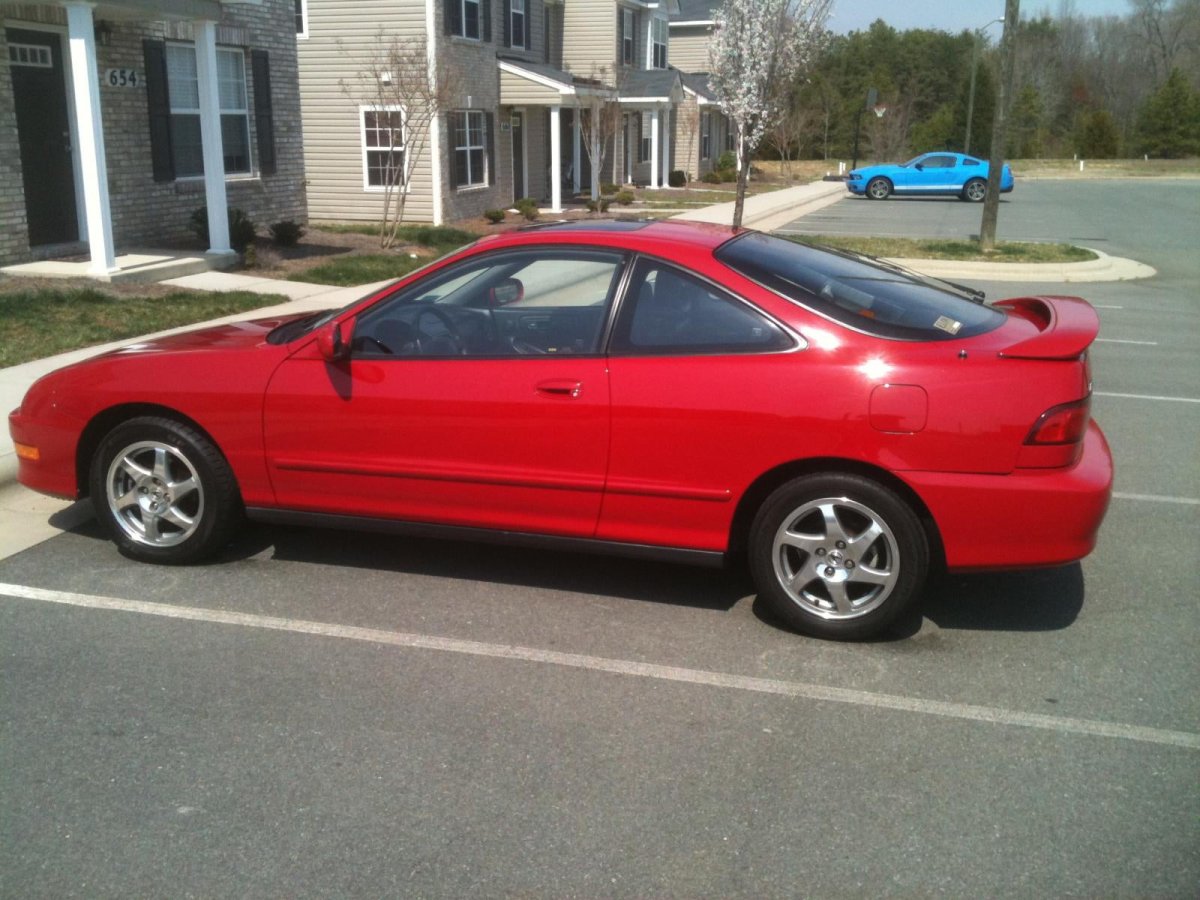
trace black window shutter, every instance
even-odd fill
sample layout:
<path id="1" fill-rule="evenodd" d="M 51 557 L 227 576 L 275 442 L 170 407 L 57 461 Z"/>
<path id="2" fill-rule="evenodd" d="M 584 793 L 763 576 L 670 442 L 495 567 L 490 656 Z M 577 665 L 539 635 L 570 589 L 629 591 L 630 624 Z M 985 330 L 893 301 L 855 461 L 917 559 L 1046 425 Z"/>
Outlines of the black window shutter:
<path id="1" fill-rule="evenodd" d="M 618 6 L 617 13 L 617 59 L 619 63 L 624 63 L 623 51 L 624 41 L 624 17 L 622 9 Z"/>
<path id="2" fill-rule="evenodd" d="M 445 26 L 446 33 L 452 35 L 459 35 L 463 34 L 463 28 L 461 0 L 445 0 L 444 12 Z"/>
<path id="3" fill-rule="evenodd" d="M 170 109 L 166 66 L 165 45 L 164 41 L 144 40 L 143 47 L 147 92 L 153 179 L 157 182 L 173 181 L 175 177 L 170 134 Z"/>
<path id="4" fill-rule="evenodd" d="M 502 0 L 502 17 L 503 45 L 511 48 L 512 44 L 511 21 L 512 17 L 511 12 L 511 0 Z"/>
<path id="5" fill-rule="evenodd" d="M 485 142 L 488 161 L 488 171 L 489 175 L 488 182 L 494 186 L 498 181 L 496 173 L 495 156 L 495 115 L 491 112 L 485 112 Z"/>
<path id="6" fill-rule="evenodd" d="M 460 114 L 452 112 L 447 114 L 447 122 L 449 134 L 447 143 L 449 148 L 448 171 L 449 188 L 454 189 L 458 187 L 457 172 L 457 158 L 456 145 Z"/>
<path id="7" fill-rule="evenodd" d="M 273 111 L 270 81 L 269 54 L 266 50 L 251 50 L 251 56 L 254 91 L 256 134 L 258 147 L 259 170 L 261 175 L 273 175 L 276 170 L 276 163 L 273 122 Z"/>
<path id="8" fill-rule="evenodd" d="M 482 0 L 481 5 L 482 31 L 482 41 L 487 42 L 492 42 L 492 9 L 491 0 Z"/>

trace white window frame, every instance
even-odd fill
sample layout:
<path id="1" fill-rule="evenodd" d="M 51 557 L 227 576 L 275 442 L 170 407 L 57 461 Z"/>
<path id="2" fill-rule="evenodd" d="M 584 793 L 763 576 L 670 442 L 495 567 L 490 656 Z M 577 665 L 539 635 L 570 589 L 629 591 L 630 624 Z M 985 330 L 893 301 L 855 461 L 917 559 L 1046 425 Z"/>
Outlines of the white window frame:
<path id="1" fill-rule="evenodd" d="M 402 164 L 402 177 L 407 175 L 407 118 L 404 106 L 397 104 L 375 105 L 365 104 L 358 107 L 358 113 L 363 181 L 363 190 L 372 193 L 383 193 L 389 188 L 382 184 L 376 185 L 370 183 L 370 170 L 369 157 L 370 153 L 393 152 L 397 151 L 405 154 Z M 395 148 L 372 147 L 368 145 L 367 136 L 366 114 L 373 112 L 399 112 L 401 116 L 401 144 Z M 396 185 L 393 189 L 407 192 L 410 188 L 406 179 Z"/>
<path id="2" fill-rule="evenodd" d="M 466 151 L 467 167 L 467 181 L 457 181 L 456 187 L 458 191 L 486 188 L 490 185 L 490 178 L 487 145 L 488 140 L 487 129 L 487 120 L 483 110 L 469 109 L 454 110 L 455 116 L 466 116 L 465 127 L 466 145 L 458 144 L 457 127 L 450 137 L 453 142 L 456 167 L 458 155 L 461 151 Z M 481 151 L 482 164 L 481 180 L 474 180 L 471 164 L 471 153 L 474 149 Z M 471 144 L 471 120 L 472 116 L 478 116 L 481 144 Z"/>
<path id="3" fill-rule="evenodd" d="M 510 0 L 510 24 L 509 31 L 512 47 L 522 49 L 529 49 L 528 30 L 528 18 L 526 8 L 526 0 Z M 517 43 L 515 38 L 516 32 L 516 22 L 519 15 L 521 22 L 521 43 Z"/>
<path id="4" fill-rule="evenodd" d="M 297 39 L 307 39 L 309 35 L 309 17 L 308 0 L 295 0 L 296 7 L 298 7 L 298 13 L 300 20 L 300 27 L 296 33 Z"/>
<path id="5" fill-rule="evenodd" d="M 651 66 L 655 69 L 664 69 L 668 68 L 667 54 L 668 50 L 668 26 L 667 19 L 652 18 L 651 31 L 651 42 L 652 46 L 651 57 Z M 661 48 L 661 66 L 658 59 Z"/>
<path id="6" fill-rule="evenodd" d="M 229 171 L 222 172 L 225 178 L 249 177 L 255 175 L 255 163 L 249 113 L 246 58 L 244 49 L 240 47 L 219 47 L 215 48 L 218 57 L 223 53 L 237 56 L 241 61 L 241 108 L 228 108 L 222 105 L 219 110 L 219 126 L 226 116 L 241 116 L 245 122 L 247 167 L 243 170 Z M 198 106 L 194 108 L 178 106 L 176 96 L 171 90 L 171 79 L 170 70 L 168 65 L 167 84 L 168 101 L 170 116 L 193 116 L 200 117 L 201 112 Z M 170 54 L 173 48 L 185 48 L 190 50 L 195 59 L 195 44 L 184 42 L 167 42 L 166 53 Z M 204 172 L 198 174 L 178 176 L 177 181 L 204 179 Z M 176 166 L 173 147 L 172 149 L 172 165 Z M 198 81 L 199 76 L 197 71 L 197 96 L 199 93 Z M 218 84 L 218 98 L 221 93 Z"/>
<path id="7" fill-rule="evenodd" d="M 462 27 L 461 32 L 457 36 L 470 40 L 481 41 L 484 32 L 483 21 L 483 4 L 482 0 L 459 0 Z M 467 9 L 468 5 L 472 5 L 476 7 L 476 27 L 477 33 L 473 35 L 468 34 L 468 24 Z"/>
<path id="8" fill-rule="evenodd" d="M 43 45 L 35 45 L 19 43 L 10 43 L 8 47 L 9 61 L 10 66 L 17 66 L 35 68 L 53 68 L 52 54 L 50 48 Z"/>
<path id="9" fill-rule="evenodd" d="M 635 30 L 636 26 L 634 12 L 626 8 L 622 8 L 622 53 L 621 64 L 626 65 L 634 65 L 636 61 L 636 37 Z M 628 45 L 628 52 L 625 51 Z"/>

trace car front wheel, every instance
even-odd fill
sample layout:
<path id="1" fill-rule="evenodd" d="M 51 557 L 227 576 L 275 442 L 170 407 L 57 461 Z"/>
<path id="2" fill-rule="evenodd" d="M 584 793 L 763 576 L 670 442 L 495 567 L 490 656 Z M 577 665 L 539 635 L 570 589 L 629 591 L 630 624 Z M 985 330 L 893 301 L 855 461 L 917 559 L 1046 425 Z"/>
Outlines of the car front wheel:
<path id="1" fill-rule="evenodd" d="M 800 477 L 778 488 L 757 513 L 750 535 L 750 566 L 760 597 L 790 627 L 819 637 L 846 640 L 874 637 L 894 622 L 915 600 L 924 582 L 929 565 L 929 546 L 924 530 L 911 508 L 891 490 L 860 476 L 831 474 Z"/>
<path id="2" fill-rule="evenodd" d="M 892 193 L 892 185 L 888 179 L 882 177 L 878 177 L 871 180 L 868 184 L 866 190 L 866 194 L 870 199 L 879 200 L 885 199 Z"/>
<path id="3" fill-rule="evenodd" d="M 972 202 L 982 202 L 986 196 L 986 182 L 981 179 L 970 179 L 964 186 L 962 194 L 963 199 Z"/>
<path id="4" fill-rule="evenodd" d="M 242 507 L 235 479 L 223 455 L 205 436 L 184 423 L 161 417 L 139 417 L 118 425 L 103 438 L 93 458 L 90 471 L 90 494 L 96 514 L 122 552 L 141 561 L 172 564 L 189 563 L 212 554 L 229 540 L 241 519 Z"/>

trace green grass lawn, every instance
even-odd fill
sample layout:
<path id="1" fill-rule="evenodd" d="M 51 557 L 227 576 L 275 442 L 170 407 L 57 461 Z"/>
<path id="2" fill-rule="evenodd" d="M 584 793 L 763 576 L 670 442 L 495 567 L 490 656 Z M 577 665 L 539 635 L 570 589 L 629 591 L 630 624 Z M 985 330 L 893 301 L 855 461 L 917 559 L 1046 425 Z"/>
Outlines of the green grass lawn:
<path id="1" fill-rule="evenodd" d="M 292 273 L 287 277 L 291 280 L 339 286 L 353 286 L 397 278 L 430 261 L 430 258 L 412 258 L 408 255 L 392 254 L 374 254 L 370 255 L 350 255 L 336 258 L 308 269 Z"/>
<path id="2" fill-rule="evenodd" d="M 120 296 L 89 288 L 15 290 L 0 292 L 0 367 L 7 367 L 73 350 L 173 328 L 285 302 L 285 297 L 244 292 L 217 293 L 178 291 L 162 296 Z"/>
<path id="3" fill-rule="evenodd" d="M 443 226 L 409 225 L 398 228 L 397 240 L 402 243 L 416 244 L 446 252 L 476 240 L 478 235 L 459 229 Z M 348 233 L 378 236 L 380 232 L 379 223 L 314 223 L 313 227 L 318 230 L 336 233 Z"/>
<path id="4" fill-rule="evenodd" d="M 999 242 L 994 253 L 985 254 L 980 250 L 977 242 L 960 240 L 883 238 L 824 235 L 789 236 L 798 243 L 822 244 L 879 257 L 896 258 L 1028 263 L 1064 263 L 1094 260 L 1098 257 L 1091 251 L 1068 244 L 1052 243 Z"/>

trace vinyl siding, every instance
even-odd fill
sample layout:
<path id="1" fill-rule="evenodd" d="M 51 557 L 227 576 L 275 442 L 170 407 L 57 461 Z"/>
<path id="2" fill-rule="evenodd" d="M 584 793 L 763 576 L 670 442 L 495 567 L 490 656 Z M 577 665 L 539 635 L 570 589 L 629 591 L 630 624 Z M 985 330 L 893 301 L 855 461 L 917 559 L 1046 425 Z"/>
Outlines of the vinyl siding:
<path id="1" fill-rule="evenodd" d="M 552 105 L 561 103 L 571 98 L 563 98 L 558 91 L 523 77 L 502 71 L 500 77 L 500 83 L 501 95 L 506 103 L 516 106 L 528 104 Z"/>
<path id="2" fill-rule="evenodd" d="M 683 72 L 707 72 L 710 68 L 708 60 L 708 49 L 710 33 L 709 26 L 696 26 L 680 27 L 672 26 L 669 30 L 669 51 L 671 65 Z"/>
<path id="3" fill-rule="evenodd" d="M 300 89 L 310 218 L 320 220 L 378 220 L 382 214 L 383 192 L 364 190 L 359 106 L 373 100 L 359 78 L 382 38 L 385 46 L 394 38 L 426 44 L 426 0 L 309 0 L 309 37 L 297 41 L 300 66 Z M 428 141 L 422 158 L 418 159 L 409 188 L 405 218 L 412 222 L 433 220 L 433 184 Z"/>
<path id="4" fill-rule="evenodd" d="M 617 3 L 594 0 L 571 0 L 563 6 L 563 60 L 570 65 L 572 73 L 579 77 L 591 77 L 602 69 L 606 71 L 610 81 L 617 58 Z"/>

